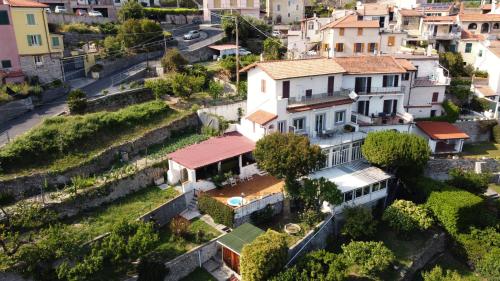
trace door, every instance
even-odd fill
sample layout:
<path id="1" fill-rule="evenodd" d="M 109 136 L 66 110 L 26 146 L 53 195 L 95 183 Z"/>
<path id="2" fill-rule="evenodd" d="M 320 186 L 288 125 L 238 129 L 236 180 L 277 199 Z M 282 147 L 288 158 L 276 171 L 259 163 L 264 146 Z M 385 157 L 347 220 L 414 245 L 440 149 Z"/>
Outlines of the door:
<path id="1" fill-rule="evenodd" d="M 433 25 L 433 36 L 435 37 L 437 34 L 438 28 L 439 27 L 435 25 L 434 27 Z"/>
<path id="2" fill-rule="evenodd" d="M 325 114 L 317 114 L 315 120 L 315 131 L 318 133 L 322 133 L 325 128 L 326 117 Z"/>
<path id="3" fill-rule="evenodd" d="M 366 88 L 366 93 L 371 93 L 371 87 L 372 77 L 368 77 L 367 79 Z"/>
<path id="4" fill-rule="evenodd" d="M 380 28 L 384 28 L 385 22 L 385 17 L 381 16 L 379 19 L 379 24 Z"/>
<path id="5" fill-rule="evenodd" d="M 333 96 L 334 88 L 334 78 L 336 77 L 332 76 L 330 76 L 328 77 L 328 81 L 327 90 L 328 96 Z"/>
<path id="6" fill-rule="evenodd" d="M 398 102 L 397 100 L 393 100 L 392 105 L 392 112 L 390 113 L 395 113 L 393 114 L 397 113 L 397 106 Z"/>
<path id="7" fill-rule="evenodd" d="M 282 98 L 289 98 L 290 92 L 290 81 L 283 81 Z"/>
<path id="8" fill-rule="evenodd" d="M 383 112 L 387 114 L 390 114 L 391 113 L 392 105 L 392 100 L 384 100 L 383 108 Z"/>
<path id="9" fill-rule="evenodd" d="M 355 80 L 355 92 L 358 93 L 362 93 L 366 92 L 366 77 L 356 77 Z"/>
<path id="10" fill-rule="evenodd" d="M 370 102 L 368 101 L 358 101 L 358 108 L 357 112 L 366 116 L 369 116 L 369 106 Z"/>
<path id="11" fill-rule="evenodd" d="M 305 93 L 307 98 L 313 97 L 312 96 L 312 89 L 307 89 Z"/>

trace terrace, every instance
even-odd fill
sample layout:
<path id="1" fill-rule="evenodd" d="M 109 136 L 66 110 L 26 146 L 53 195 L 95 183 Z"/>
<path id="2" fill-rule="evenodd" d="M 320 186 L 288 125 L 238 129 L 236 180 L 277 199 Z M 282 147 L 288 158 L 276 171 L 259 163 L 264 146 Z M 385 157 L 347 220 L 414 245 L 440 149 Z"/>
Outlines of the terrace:
<path id="1" fill-rule="evenodd" d="M 348 99 L 350 100 L 349 93 L 351 93 L 347 90 L 338 91 L 329 93 L 309 94 L 306 93 L 306 95 L 298 97 L 288 97 L 288 108 L 292 108 L 296 107 L 305 106 L 324 103 L 332 102 L 336 102 Z"/>

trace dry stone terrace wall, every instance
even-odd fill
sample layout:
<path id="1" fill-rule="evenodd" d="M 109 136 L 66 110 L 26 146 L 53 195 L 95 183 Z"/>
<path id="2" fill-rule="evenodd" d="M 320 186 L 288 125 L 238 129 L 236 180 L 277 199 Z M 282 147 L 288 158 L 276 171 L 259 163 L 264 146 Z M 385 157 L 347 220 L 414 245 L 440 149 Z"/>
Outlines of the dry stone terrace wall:
<path id="1" fill-rule="evenodd" d="M 138 88 L 108 95 L 90 99 L 87 102 L 86 113 L 90 113 L 100 111 L 112 111 L 120 109 L 127 106 L 135 104 L 142 103 L 153 100 L 155 98 L 151 90 L 147 88 Z"/>
<path id="2" fill-rule="evenodd" d="M 178 215 L 187 208 L 186 192 L 180 195 L 165 203 L 156 209 L 141 216 L 139 219 L 145 222 L 148 222 L 152 220 L 159 226 L 161 227 L 169 223 L 171 219 Z M 194 193 L 194 190 L 189 192 L 190 193 Z"/>
<path id="3" fill-rule="evenodd" d="M 485 172 L 496 173 L 500 172 L 500 161 L 493 159 L 432 159 L 428 161 L 428 162 L 423 175 L 439 180 L 443 180 L 448 179 L 448 175 L 450 170 L 454 168 L 459 168 L 469 170 L 475 170 L 475 162 L 485 162 L 482 166 L 482 171 Z"/>
<path id="4" fill-rule="evenodd" d="M 482 121 L 464 121 L 462 122 L 458 122 L 454 123 L 454 125 L 466 133 L 470 138 L 465 140 L 465 143 L 486 142 L 491 140 L 491 134 L 490 130 L 483 132 L 480 127 L 480 122 Z"/>
<path id="5" fill-rule="evenodd" d="M 92 161 L 56 174 L 49 172 L 43 172 L 25 176 L 21 176 L 6 180 L 0 180 L 0 192 L 8 192 L 13 194 L 19 199 L 27 197 L 32 195 L 39 194 L 41 187 L 46 183 L 50 186 L 56 186 L 63 185 L 69 182 L 71 178 L 77 175 L 90 175 L 99 173 L 108 169 L 116 160 L 118 155 L 122 152 L 126 152 L 132 157 L 138 154 L 139 152 L 152 145 L 160 143 L 171 137 L 172 133 L 199 126 L 199 120 L 196 114 L 192 114 L 162 127 L 155 129 L 138 138 L 113 147 L 109 148 L 98 155 Z"/>

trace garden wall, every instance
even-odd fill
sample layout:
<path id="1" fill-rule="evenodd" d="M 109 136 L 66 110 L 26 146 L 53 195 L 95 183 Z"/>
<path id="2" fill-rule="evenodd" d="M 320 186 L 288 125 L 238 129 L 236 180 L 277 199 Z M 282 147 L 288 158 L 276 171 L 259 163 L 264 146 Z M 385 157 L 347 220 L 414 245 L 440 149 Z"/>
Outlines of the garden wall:
<path id="1" fill-rule="evenodd" d="M 50 23 L 59 24 L 80 23 L 92 24 L 93 23 L 105 23 L 113 21 L 110 18 L 104 17 L 79 16 L 72 14 L 47 13 L 47 21 Z"/>
<path id="2" fill-rule="evenodd" d="M 219 54 L 212 49 L 207 47 L 203 47 L 201 48 L 187 51 L 183 51 L 182 54 L 190 63 L 200 62 L 210 60 L 212 60 L 214 55 Z"/>
<path id="3" fill-rule="evenodd" d="M 196 112 L 199 114 L 203 113 L 212 114 L 213 114 L 224 117 L 224 119 L 229 120 L 238 120 L 239 116 L 238 115 L 238 109 L 241 108 L 242 112 L 242 116 L 245 116 L 247 104 L 246 101 L 242 101 L 234 103 L 212 106 L 205 108 L 200 109 Z"/>
<path id="4" fill-rule="evenodd" d="M 445 180 L 449 178 L 448 174 L 450 169 L 456 168 L 460 168 L 470 170 L 475 170 L 475 162 L 485 162 L 482 166 L 482 171 L 487 172 L 496 173 L 500 171 L 500 161 L 493 159 L 486 159 L 482 160 L 476 159 L 432 159 L 428 161 L 428 162 L 426 167 L 424 171 L 424 175 L 431 178 L 439 180 Z"/>
<path id="5" fill-rule="evenodd" d="M 102 71 L 100 73 L 101 78 L 109 76 L 116 73 L 118 71 L 132 66 L 138 64 L 147 60 L 152 60 L 162 56 L 165 50 L 156 51 L 147 53 L 142 53 L 132 56 L 125 57 L 121 58 L 109 59 L 101 60 L 96 62 L 104 66 Z"/>
<path id="6" fill-rule="evenodd" d="M 17 100 L 12 101 L 0 106 L 0 124 L 1 124 L 7 121 L 15 118 L 33 109 L 34 107 L 31 97 L 28 97 L 28 98 Z"/>
<path id="7" fill-rule="evenodd" d="M 320 249 L 324 249 L 327 245 L 328 237 L 332 236 L 335 232 L 335 219 L 328 216 L 324 221 L 320 223 L 312 230 L 288 250 L 289 255 L 289 259 L 294 259 L 290 261 L 292 265 L 297 261 L 299 257 L 309 252 Z M 317 229 L 317 231 L 314 230 Z"/>
<path id="8" fill-rule="evenodd" d="M 139 89 L 134 89 L 116 93 L 89 99 L 87 103 L 86 113 L 101 111 L 112 111 L 120 109 L 127 106 L 135 104 L 142 103 L 153 100 L 155 98 L 151 90 L 147 88 L 137 88 Z"/>
<path id="9" fill-rule="evenodd" d="M 56 174 L 51 172 L 45 172 L 33 174 L 25 176 L 21 176 L 6 180 L 0 180 L 0 192 L 8 192 L 13 194 L 19 199 L 40 193 L 40 188 L 46 181 L 48 185 L 54 186 L 62 185 L 69 182 L 72 177 L 78 175 L 92 175 L 104 171 L 109 168 L 121 152 L 127 152 L 131 158 L 149 146 L 163 142 L 166 139 L 170 138 L 173 132 L 184 130 L 190 128 L 199 126 L 199 120 L 196 114 L 191 114 L 162 127 L 150 131 L 142 136 L 135 139 L 116 146 L 111 147 L 97 155 L 94 159 L 77 167 L 71 168 Z"/>
<path id="10" fill-rule="evenodd" d="M 75 46 L 79 45 L 81 41 L 82 42 L 87 43 L 87 42 L 92 41 L 102 40 L 107 36 L 104 34 L 96 33 L 82 34 L 75 32 L 63 32 L 63 39 L 64 45 L 68 45 Z"/>
<path id="11" fill-rule="evenodd" d="M 203 263 L 204 263 L 214 256 L 216 255 L 218 247 L 216 241 L 220 236 L 204 244 L 197 247 L 182 255 L 177 257 L 169 262 L 165 263 L 165 267 L 170 271 L 164 279 L 164 281 L 177 281 L 185 277 L 195 270 L 197 267 L 201 267 Z"/>
<path id="12" fill-rule="evenodd" d="M 139 217 L 139 220 L 146 222 L 148 222 L 152 220 L 161 227 L 169 223 L 171 219 L 178 215 L 182 212 L 187 208 L 187 203 L 186 192 L 169 201 L 157 208 Z M 192 192 L 187 193 L 194 193 L 194 191 L 190 191 Z"/>
<path id="13" fill-rule="evenodd" d="M 283 210 L 283 193 L 278 194 L 274 194 L 267 197 L 250 203 L 239 208 L 235 209 L 235 215 L 233 224 L 233 228 L 237 227 L 243 224 L 243 223 L 250 222 L 251 218 L 251 214 L 257 211 L 264 209 L 269 204 L 273 210 L 273 216 L 276 215 L 281 214 Z M 280 200 L 277 203 L 276 200 Z"/>
<path id="14" fill-rule="evenodd" d="M 412 263 L 410 268 L 403 272 L 402 277 L 398 280 L 405 281 L 410 281 L 414 279 L 416 273 L 423 268 L 437 256 L 444 252 L 446 243 L 446 234 L 443 232 L 439 233 L 435 233 L 433 237 L 429 239 L 425 245 L 424 249 L 419 253 L 412 259 Z"/>
<path id="15" fill-rule="evenodd" d="M 491 140 L 491 130 L 482 131 L 480 125 L 481 121 L 465 121 L 461 122 L 457 122 L 453 124 L 456 126 L 467 134 L 470 138 L 466 140 L 465 139 L 465 143 L 486 142 Z"/>

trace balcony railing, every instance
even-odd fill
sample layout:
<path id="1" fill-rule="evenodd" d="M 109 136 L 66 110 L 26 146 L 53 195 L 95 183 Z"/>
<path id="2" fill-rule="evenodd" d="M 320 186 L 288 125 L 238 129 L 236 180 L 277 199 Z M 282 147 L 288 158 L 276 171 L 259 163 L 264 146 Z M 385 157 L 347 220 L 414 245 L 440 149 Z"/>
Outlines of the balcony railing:
<path id="1" fill-rule="evenodd" d="M 351 114 L 351 121 L 356 120 L 356 123 L 362 126 L 371 125 L 398 125 L 411 123 L 413 120 L 413 116 L 410 114 L 405 112 L 391 113 L 388 114 L 384 113 L 374 114 L 374 113 L 369 116 L 359 113 L 353 111 Z"/>
<path id="2" fill-rule="evenodd" d="M 405 86 L 398 86 L 396 87 L 371 87 L 368 92 L 368 89 L 364 89 L 360 91 L 356 91 L 355 89 L 345 89 L 343 90 L 349 92 L 353 91 L 357 94 L 360 95 L 364 95 L 385 94 L 403 94 L 405 90 Z"/>
<path id="3" fill-rule="evenodd" d="M 309 96 L 304 95 L 299 97 L 292 97 L 288 98 L 288 105 L 291 106 L 295 106 L 308 105 L 328 102 L 341 100 L 350 98 L 349 97 L 349 91 L 345 90 L 341 90 L 343 91 L 338 91 L 331 93 L 327 93 L 313 94 Z"/>
<path id="4" fill-rule="evenodd" d="M 461 35 L 462 34 L 458 33 L 450 32 L 452 33 L 444 34 L 437 34 L 435 35 L 431 33 L 424 33 L 424 35 L 423 37 L 429 40 L 429 39 L 442 40 L 455 40 L 460 39 Z"/>

